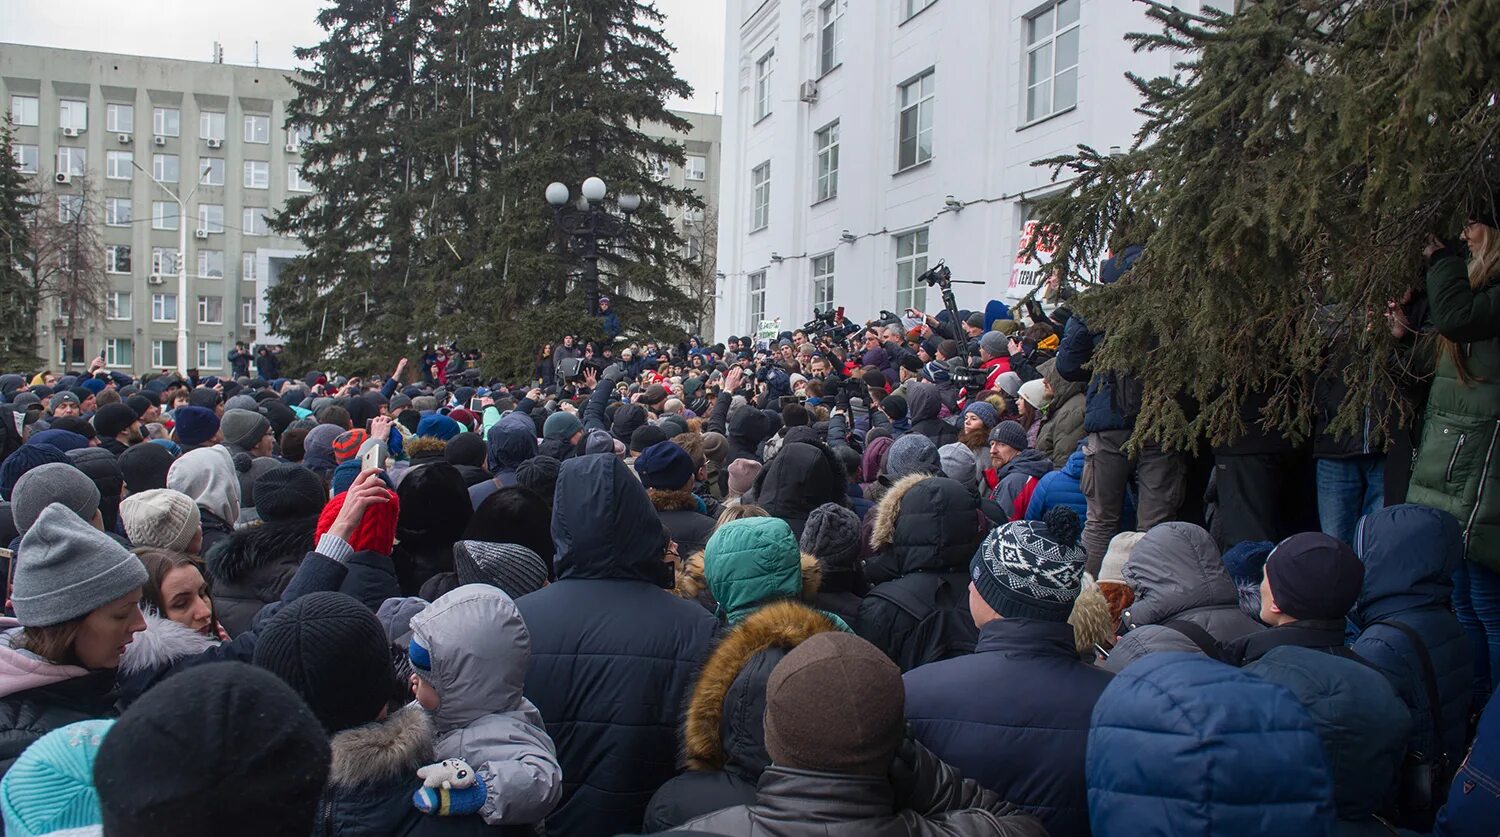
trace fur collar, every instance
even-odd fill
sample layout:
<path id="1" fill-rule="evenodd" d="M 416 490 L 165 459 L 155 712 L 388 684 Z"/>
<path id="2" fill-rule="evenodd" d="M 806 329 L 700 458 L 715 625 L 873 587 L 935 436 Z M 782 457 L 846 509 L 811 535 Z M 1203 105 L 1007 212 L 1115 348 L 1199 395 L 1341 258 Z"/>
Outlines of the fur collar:
<path id="1" fill-rule="evenodd" d="M 134 635 L 121 659 L 119 670 L 120 676 L 130 676 L 139 673 L 164 669 L 182 659 L 200 654 L 216 646 L 216 640 L 147 610 L 144 614 L 146 628 Z"/>
<path id="2" fill-rule="evenodd" d="M 328 782 L 330 786 L 352 786 L 370 782 L 383 782 L 409 774 L 414 776 L 416 769 L 434 761 L 434 727 L 427 713 L 415 705 L 409 705 L 379 721 L 337 733 L 331 740 L 332 762 Z"/>
<path id="3" fill-rule="evenodd" d="M 745 618 L 726 635 L 711 654 L 695 685 L 683 727 L 684 759 L 688 768 L 695 770 L 720 770 L 727 763 L 728 757 L 723 745 L 720 726 L 723 715 L 725 698 L 736 677 L 753 656 L 768 648 L 793 648 L 815 634 L 838 630 L 827 616 L 796 602 L 782 601 L 763 606 Z"/>
<path id="4" fill-rule="evenodd" d="M 206 557 L 208 571 L 214 581 L 220 583 L 251 583 L 250 574 L 276 563 L 290 564 L 294 569 L 314 546 L 314 535 L 317 519 L 316 514 L 303 519 L 271 523 L 263 522 L 238 529 Z"/>
<path id="5" fill-rule="evenodd" d="M 704 570 L 704 553 L 700 551 L 691 555 L 679 564 L 676 579 L 676 584 L 672 592 L 680 598 L 692 601 L 703 601 L 704 593 L 709 593 Z M 801 601 L 809 604 L 813 603 L 822 585 L 822 569 L 816 558 L 810 554 L 803 552 L 800 558 L 802 581 Z"/>
<path id="6" fill-rule="evenodd" d="M 422 455 L 442 457 L 446 451 L 447 441 L 433 437 L 416 437 L 403 442 L 403 449 L 410 460 Z"/>
<path id="7" fill-rule="evenodd" d="M 696 495 L 689 490 L 671 490 L 651 488 L 646 491 L 654 507 L 659 511 L 669 511 L 684 510 L 699 511 L 699 504 Z"/>
<path id="8" fill-rule="evenodd" d="M 875 553 L 882 550 L 894 542 L 895 528 L 900 515 L 900 505 L 904 495 L 916 485 L 933 476 L 929 474 L 916 473 L 902 478 L 890 486 L 881 496 L 875 511 L 875 516 L 871 534 L 871 548 Z"/>

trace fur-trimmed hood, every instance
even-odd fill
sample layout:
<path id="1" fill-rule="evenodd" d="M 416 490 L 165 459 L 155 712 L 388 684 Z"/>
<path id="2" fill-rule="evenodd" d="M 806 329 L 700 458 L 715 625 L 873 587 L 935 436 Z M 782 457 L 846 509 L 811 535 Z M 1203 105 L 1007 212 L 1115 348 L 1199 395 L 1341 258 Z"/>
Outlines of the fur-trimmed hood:
<path id="1" fill-rule="evenodd" d="M 262 522 L 235 530 L 232 535 L 214 547 L 205 558 L 208 573 L 214 582 L 222 584 L 235 584 L 252 587 L 259 586 L 253 578 L 257 573 L 277 564 L 290 563 L 293 572 L 306 553 L 313 550 L 317 514 L 305 518 L 272 523 Z"/>
<path id="2" fill-rule="evenodd" d="M 716 602 L 707 584 L 704 569 L 704 553 L 700 551 L 689 556 L 679 564 L 676 576 L 676 586 L 671 591 L 680 598 L 698 602 L 711 612 L 716 610 Z M 822 583 L 822 570 L 815 557 L 803 551 L 800 556 L 800 565 L 802 581 L 801 601 L 810 605 L 814 601 Z"/>
<path id="3" fill-rule="evenodd" d="M 889 562 L 899 576 L 921 571 L 941 572 L 966 569 L 983 532 L 980 524 L 983 519 L 976 497 L 960 483 L 945 477 L 914 473 L 897 481 L 880 497 L 871 531 L 871 548 L 875 553 L 890 552 L 894 560 Z"/>
<path id="4" fill-rule="evenodd" d="M 145 629 L 135 634 L 122 657 L 118 669 L 120 677 L 126 678 L 140 673 L 163 670 L 185 658 L 198 655 L 216 646 L 219 642 L 214 638 L 198 632 L 147 609 L 144 613 Z"/>
<path id="5" fill-rule="evenodd" d="M 884 490 L 877 505 L 871 533 L 871 546 L 873 551 L 879 551 L 889 546 L 894 540 L 896 524 L 900 516 L 900 504 L 906 493 L 932 475 L 921 473 L 915 473 L 902 478 Z"/>
<path id="6" fill-rule="evenodd" d="M 328 783 L 330 788 L 355 786 L 367 783 L 382 783 L 414 776 L 417 769 L 433 761 L 435 729 L 430 717 L 415 704 L 404 707 L 383 720 L 340 732 L 331 739 L 332 761 Z"/>
<path id="7" fill-rule="evenodd" d="M 832 618 L 797 602 L 781 601 L 759 608 L 728 632 L 711 654 L 695 684 L 683 727 L 683 761 L 690 770 L 730 770 L 754 781 L 771 761 L 765 749 L 763 720 L 766 686 L 772 669 L 786 653 L 814 634 L 838 630 Z"/>
<path id="8" fill-rule="evenodd" d="M 648 488 L 647 493 L 655 509 L 662 512 L 683 510 L 700 512 L 704 509 L 697 496 L 691 490 L 675 490 Z"/>

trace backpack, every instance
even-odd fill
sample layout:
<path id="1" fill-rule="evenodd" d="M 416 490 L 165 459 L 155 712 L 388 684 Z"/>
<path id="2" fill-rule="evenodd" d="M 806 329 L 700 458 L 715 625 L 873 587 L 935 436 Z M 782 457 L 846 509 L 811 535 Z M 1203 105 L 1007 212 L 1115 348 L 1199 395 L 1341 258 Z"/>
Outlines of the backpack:
<path id="1" fill-rule="evenodd" d="M 1424 830 L 1429 829 L 1438 809 L 1447 798 L 1447 787 L 1452 777 L 1451 756 L 1442 749 L 1441 701 L 1435 667 L 1425 643 L 1417 631 L 1406 624 L 1392 620 L 1382 620 L 1371 624 L 1366 630 L 1381 624 L 1400 632 L 1410 644 L 1417 657 L 1428 704 L 1432 733 L 1438 752 L 1430 753 L 1408 752 L 1401 768 L 1395 803 L 1405 820 L 1403 825 Z"/>
<path id="2" fill-rule="evenodd" d="M 978 637 L 978 629 L 974 626 L 967 607 L 967 574 L 915 573 L 875 587 L 868 597 L 883 599 L 916 621 L 915 626 L 903 635 L 891 637 L 895 645 L 889 652 L 893 660 L 904 673 L 927 663 L 949 659 L 973 653 Z M 962 583 L 955 583 L 954 579 L 962 579 Z"/>

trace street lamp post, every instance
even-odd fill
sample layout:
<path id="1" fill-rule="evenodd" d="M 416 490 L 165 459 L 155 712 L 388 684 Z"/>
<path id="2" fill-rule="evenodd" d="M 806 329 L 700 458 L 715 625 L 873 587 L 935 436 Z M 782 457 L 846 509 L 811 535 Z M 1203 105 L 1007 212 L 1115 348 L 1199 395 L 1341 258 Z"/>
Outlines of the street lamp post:
<path id="1" fill-rule="evenodd" d="M 587 311 L 590 316 L 598 314 L 598 260 L 601 246 L 625 234 L 632 214 L 639 210 L 642 197 L 633 193 L 622 193 L 615 202 L 622 215 L 615 215 L 603 204 L 608 188 L 601 178 L 594 176 L 586 179 L 581 185 L 582 200 L 576 204 L 570 203 L 571 196 L 567 186 L 559 182 L 550 183 L 545 191 L 545 198 L 554 211 L 554 221 L 559 231 L 566 237 L 564 246 L 584 261 L 584 277 Z"/>
<path id="2" fill-rule="evenodd" d="M 179 209 L 179 246 L 177 262 L 178 293 L 177 314 L 177 363 L 178 371 L 186 380 L 188 368 L 189 335 L 188 316 L 188 292 L 186 267 L 187 259 L 187 227 L 188 223 L 187 204 L 196 193 L 201 182 L 201 175 L 198 183 L 185 198 L 181 198 L 167 185 L 145 170 L 131 158 L 131 165 L 149 178 L 175 202 Z"/>

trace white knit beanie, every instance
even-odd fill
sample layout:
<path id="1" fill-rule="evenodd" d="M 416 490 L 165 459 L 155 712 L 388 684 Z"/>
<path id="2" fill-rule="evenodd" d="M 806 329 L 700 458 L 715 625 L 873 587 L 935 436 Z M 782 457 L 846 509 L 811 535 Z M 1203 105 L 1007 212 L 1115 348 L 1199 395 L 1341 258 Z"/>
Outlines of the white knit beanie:
<path id="1" fill-rule="evenodd" d="M 155 547 L 177 552 L 185 552 L 195 536 L 201 532 L 201 521 L 196 503 L 184 493 L 171 489 L 155 489 L 127 496 L 121 503 L 119 512 L 132 545 L 136 547 Z"/>
<path id="2" fill-rule="evenodd" d="M 1145 533 L 1132 531 L 1125 531 L 1117 534 L 1111 539 L 1101 565 L 1098 581 L 1124 583 L 1123 569 L 1136 545 Z"/>

